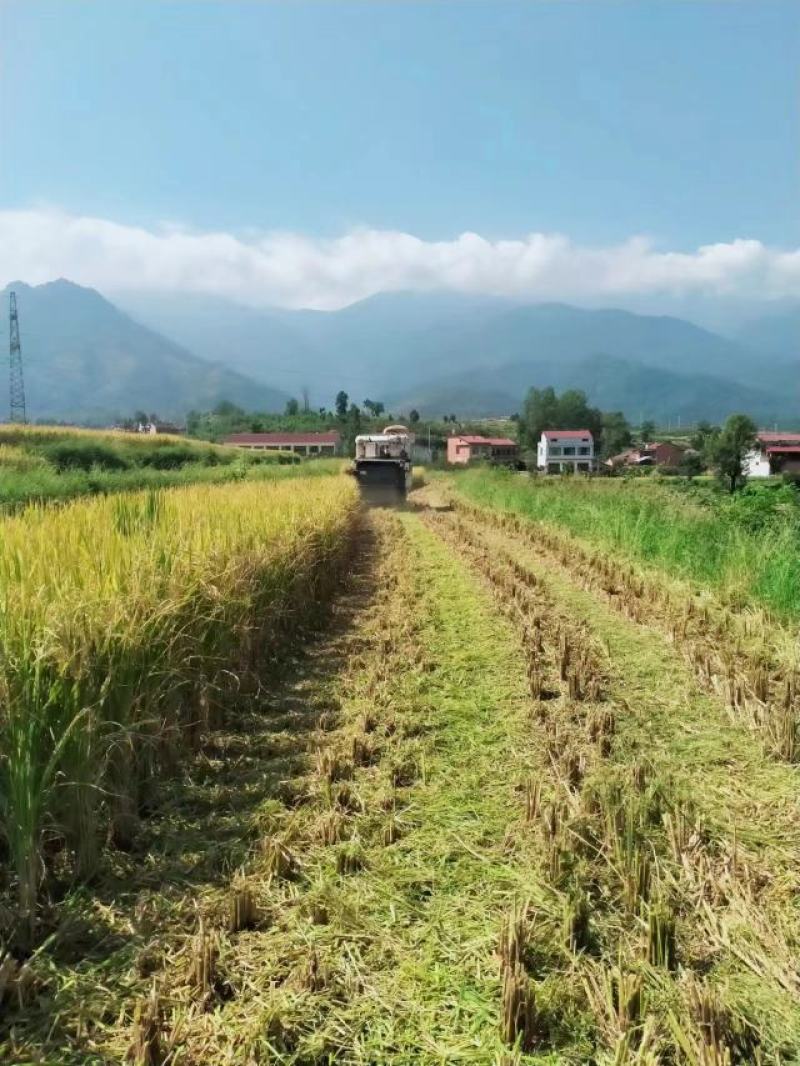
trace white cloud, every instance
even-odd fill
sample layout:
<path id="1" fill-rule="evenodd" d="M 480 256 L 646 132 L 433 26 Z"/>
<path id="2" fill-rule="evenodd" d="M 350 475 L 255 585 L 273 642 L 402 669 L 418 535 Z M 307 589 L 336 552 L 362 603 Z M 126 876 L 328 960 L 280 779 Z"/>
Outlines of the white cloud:
<path id="1" fill-rule="evenodd" d="M 660 251 L 642 236 L 602 248 L 584 247 L 561 235 L 533 233 L 516 240 L 488 240 L 470 231 L 448 241 L 425 241 L 403 232 L 359 229 L 331 241 L 282 232 L 245 236 L 222 232 L 194 232 L 171 224 L 149 229 L 47 209 L 0 211 L 0 283 L 21 279 L 33 284 L 61 276 L 106 291 L 133 289 L 217 293 L 257 306 L 336 308 L 380 291 L 449 289 L 465 292 L 499 294 L 533 300 L 596 301 L 653 294 L 734 296 L 753 300 L 800 296 L 800 250 L 781 250 L 747 239 L 702 246 L 691 252 Z"/>

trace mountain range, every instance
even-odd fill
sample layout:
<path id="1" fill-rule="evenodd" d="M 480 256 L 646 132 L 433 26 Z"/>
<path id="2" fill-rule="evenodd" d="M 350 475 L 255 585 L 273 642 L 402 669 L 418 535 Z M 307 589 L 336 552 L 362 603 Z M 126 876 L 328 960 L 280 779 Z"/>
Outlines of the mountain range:
<path id="1" fill-rule="evenodd" d="M 180 417 L 190 409 L 207 409 L 224 397 L 249 408 L 281 409 L 287 398 L 285 394 L 221 364 L 201 359 L 175 342 L 131 319 L 97 292 L 62 279 L 34 287 L 15 281 L 5 290 L 16 292 L 28 411 L 31 418 L 103 423 L 139 409 L 166 417 Z"/>
<path id="2" fill-rule="evenodd" d="M 400 415 L 415 406 L 423 415 L 503 415 L 518 410 L 528 386 L 582 387 L 596 406 L 662 422 L 720 420 L 732 411 L 746 410 L 763 423 L 800 421 L 800 308 L 787 308 L 749 323 L 734 336 L 724 336 L 677 317 L 638 314 L 616 309 L 589 310 L 560 304 L 521 304 L 495 297 L 436 293 L 382 293 L 334 312 L 247 308 L 222 297 L 131 292 L 113 294 L 113 302 L 93 290 L 62 280 L 35 287 L 14 283 L 19 309 L 29 406 L 32 417 L 98 421 L 141 408 L 176 418 L 190 409 L 206 409 L 225 398 L 249 410 L 282 410 L 289 396 L 308 391 L 313 406 L 330 405 L 340 388 L 359 403 L 369 395 Z"/>

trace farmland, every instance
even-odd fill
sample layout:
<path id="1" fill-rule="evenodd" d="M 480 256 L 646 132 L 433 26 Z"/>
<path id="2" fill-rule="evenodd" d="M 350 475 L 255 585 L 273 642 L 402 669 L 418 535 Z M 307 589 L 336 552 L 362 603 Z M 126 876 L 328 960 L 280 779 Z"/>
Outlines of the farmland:
<path id="1" fill-rule="evenodd" d="M 0 564 L 3 601 L 2 819 L 3 853 L 0 1054 L 9 1062 L 182 1064 L 585 1063 L 710 1065 L 793 1062 L 800 1046 L 798 748 L 798 671 L 792 597 L 769 561 L 791 515 L 771 515 L 759 531 L 730 513 L 713 561 L 693 561 L 691 545 L 714 544 L 703 503 L 641 486 L 624 506 L 618 485 L 550 484 L 474 471 L 430 478 L 402 511 L 361 511 L 350 479 L 338 476 L 194 486 L 92 499 L 4 518 Z M 659 513 L 670 551 L 654 535 Z"/>
<path id="2" fill-rule="evenodd" d="M 170 435 L 140 435 L 128 432 L 80 430 L 72 428 L 0 425 L 0 509 L 9 512 L 32 503 L 59 502 L 87 495 L 100 495 L 135 490 L 158 489 L 190 484 L 221 484 L 244 480 L 277 480 L 291 475 L 291 456 L 277 453 L 249 453 Z M 305 476 L 338 470 L 339 463 L 326 460 L 304 468 Z"/>

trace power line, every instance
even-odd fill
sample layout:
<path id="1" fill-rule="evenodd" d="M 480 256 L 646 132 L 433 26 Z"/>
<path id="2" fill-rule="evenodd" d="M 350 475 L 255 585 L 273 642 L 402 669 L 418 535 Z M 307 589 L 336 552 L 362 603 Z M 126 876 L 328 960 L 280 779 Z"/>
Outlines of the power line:
<path id="1" fill-rule="evenodd" d="M 26 408 L 18 316 L 15 291 L 10 291 L 9 296 L 9 376 L 10 398 L 10 422 L 15 423 L 27 423 Z"/>

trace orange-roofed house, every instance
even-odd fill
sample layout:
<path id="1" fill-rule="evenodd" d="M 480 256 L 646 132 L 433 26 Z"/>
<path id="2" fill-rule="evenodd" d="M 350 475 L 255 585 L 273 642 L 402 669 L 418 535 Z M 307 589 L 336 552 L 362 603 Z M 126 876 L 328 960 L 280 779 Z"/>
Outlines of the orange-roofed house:
<path id="1" fill-rule="evenodd" d="M 516 464 L 519 454 L 519 445 L 514 441 L 507 438 L 493 438 L 470 435 L 468 436 L 452 436 L 447 439 L 447 463 L 454 465 L 466 465 L 471 462 L 480 461 L 512 466 Z"/>

